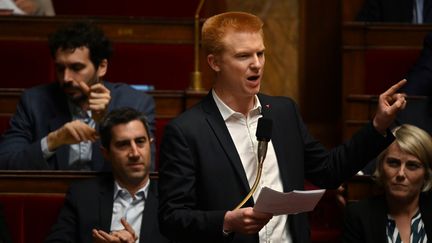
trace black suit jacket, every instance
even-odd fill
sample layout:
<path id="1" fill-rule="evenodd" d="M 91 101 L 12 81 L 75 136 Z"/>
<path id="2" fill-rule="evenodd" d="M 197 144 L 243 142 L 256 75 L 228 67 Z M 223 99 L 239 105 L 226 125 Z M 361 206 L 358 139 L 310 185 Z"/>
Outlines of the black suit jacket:
<path id="1" fill-rule="evenodd" d="M 51 132 L 59 128 L 72 119 L 67 102 L 66 97 L 57 82 L 54 83 L 38 86 L 25 91 L 22 95 L 15 114 L 10 121 L 11 128 L 3 134 L 0 144 L 0 169 L 33 169 L 66 170 L 71 169 L 68 163 L 69 153 L 69 146 L 63 146 L 57 149 L 55 154 L 46 161 L 43 157 L 41 149 L 41 139 L 46 136 Z M 147 115 L 150 125 L 151 133 L 154 134 L 155 125 L 154 114 L 155 105 L 152 97 L 142 92 L 134 90 L 125 84 L 104 82 L 104 85 L 110 90 L 111 100 L 107 110 L 110 111 L 115 108 L 124 107 L 131 107 L 143 112 Z M 104 167 L 104 161 L 99 148 L 100 143 L 98 142 L 93 144 L 92 151 L 92 170 L 99 171 Z"/>
<path id="2" fill-rule="evenodd" d="M 114 179 L 110 176 L 79 182 L 71 186 L 66 196 L 64 205 L 59 215 L 58 219 L 46 241 L 47 242 L 92 242 L 92 229 L 100 229 L 106 232 L 110 232 L 113 207 Z M 140 242 L 160 243 L 169 242 L 159 232 L 157 213 L 158 202 L 157 195 L 157 190 L 155 182 L 151 182 L 147 197 L 145 202 L 145 206 L 142 218 L 142 222 L 140 236 Z"/>
<path id="3" fill-rule="evenodd" d="M 388 209 L 385 197 L 383 195 L 376 197 L 360 201 L 360 202 L 349 204 L 346 209 L 345 214 L 345 221 L 343 237 L 343 242 L 350 243 L 383 243 L 387 242 L 386 228 Z M 419 206 L 422 218 L 425 228 L 428 240 L 432 239 L 432 193 L 425 194 L 420 194 Z"/>
<path id="4" fill-rule="evenodd" d="M 258 234 L 252 235 L 235 234 L 227 238 L 223 238 L 222 229 L 224 216 L 227 210 L 232 210 L 246 195 L 250 189 L 245 172 L 233 141 L 210 92 L 204 100 L 175 119 L 166 126 L 161 147 L 159 189 L 160 201 L 159 214 L 162 233 L 173 240 L 181 242 L 258 242 Z M 304 180 L 308 179 L 320 187 L 335 188 L 344 180 L 350 177 L 363 167 L 365 163 L 375 156 L 393 140 L 391 134 L 385 138 L 377 133 L 370 123 L 351 140 L 329 152 L 309 134 L 293 101 L 286 97 L 272 97 L 259 94 L 259 98 L 264 116 L 273 120 L 273 128 L 272 141 L 275 151 L 285 192 L 303 189 Z M 298 214 L 289 216 L 290 231 L 295 242 L 309 242 L 310 232 L 306 214 Z M 245 206 L 254 206 L 251 198 Z"/>
<path id="5" fill-rule="evenodd" d="M 408 23 L 412 23 L 413 17 L 413 4 L 415 0 L 365 0 L 363 6 L 358 15 L 356 19 L 357 21 L 376 22 L 387 22 Z M 424 0 L 423 13 L 423 23 L 432 23 L 432 3 L 428 0 Z"/>

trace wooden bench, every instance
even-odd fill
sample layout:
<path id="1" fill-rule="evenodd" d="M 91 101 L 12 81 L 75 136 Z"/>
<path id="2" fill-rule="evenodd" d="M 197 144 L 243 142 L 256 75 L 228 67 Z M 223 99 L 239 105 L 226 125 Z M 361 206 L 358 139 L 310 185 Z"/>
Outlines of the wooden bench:
<path id="1" fill-rule="evenodd" d="M 51 227 L 55 222 L 64 201 L 64 197 L 70 183 L 74 181 L 89 179 L 101 174 L 100 173 L 90 172 L 50 171 L 0 171 L 0 203 L 3 207 L 8 228 L 14 243 L 25 243 L 27 242 L 38 243 L 43 241 L 49 233 Z M 310 213 L 311 224 L 312 242 L 338 242 L 341 231 L 340 225 L 341 211 L 334 198 L 334 191 L 329 191 L 319 203 L 315 210 Z M 151 173 L 149 177 L 153 180 L 157 180 L 157 173 Z"/>
<path id="2" fill-rule="evenodd" d="M 359 103 L 351 102 L 353 96 L 360 95 L 377 95 L 383 92 L 398 81 L 404 78 L 417 59 L 423 46 L 423 40 L 426 34 L 432 30 L 432 25 L 389 24 L 379 23 L 372 23 L 344 22 L 342 28 L 342 59 L 343 63 L 342 78 L 342 102 L 343 139 L 345 140 L 351 137 L 354 131 L 352 124 L 344 122 L 357 118 L 351 116 L 354 114 L 365 114 L 370 118 L 371 113 L 364 110 Z"/>

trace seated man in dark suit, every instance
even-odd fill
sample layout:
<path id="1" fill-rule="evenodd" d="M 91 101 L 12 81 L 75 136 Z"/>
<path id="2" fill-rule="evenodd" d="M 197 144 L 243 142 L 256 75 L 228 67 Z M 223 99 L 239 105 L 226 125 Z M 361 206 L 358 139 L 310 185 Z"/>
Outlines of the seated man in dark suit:
<path id="1" fill-rule="evenodd" d="M 79 182 L 71 186 L 66 196 L 65 203 L 60 213 L 57 223 L 53 226 L 52 231 L 46 242 L 136 242 L 134 241 L 155 243 L 162 242 L 167 242 L 159 233 L 157 218 L 157 192 L 155 183 L 150 181 L 149 172 L 151 159 L 150 146 L 152 142 L 146 120 L 145 115 L 131 108 L 120 108 L 111 112 L 100 122 L 100 133 L 102 145 L 102 152 L 107 161 L 110 161 L 112 168 L 112 175 L 97 178 L 87 181 Z"/>
<path id="2" fill-rule="evenodd" d="M 0 142 L 0 169 L 33 169 L 56 170 L 102 170 L 104 165 L 103 159 L 96 142 L 98 137 L 95 129 L 99 119 L 108 111 L 118 107 L 131 107 L 145 113 L 149 121 L 151 134 L 154 134 L 154 101 L 151 96 L 135 90 L 125 84 L 104 82 L 101 78 L 106 74 L 108 67 L 108 59 L 113 51 L 109 40 L 99 28 L 88 23 L 76 23 L 59 30 L 50 36 L 49 43 L 51 53 L 55 63 L 57 82 L 42 85 L 26 90 L 22 95 L 15 114 L 10 121 L 11 128 L 5 132 Z"/>

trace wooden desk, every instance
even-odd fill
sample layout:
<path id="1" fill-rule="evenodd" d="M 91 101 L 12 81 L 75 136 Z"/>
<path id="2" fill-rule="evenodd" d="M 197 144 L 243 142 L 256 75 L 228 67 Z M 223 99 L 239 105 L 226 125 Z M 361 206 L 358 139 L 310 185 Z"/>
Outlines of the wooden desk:
<path id="1" fill-rule="evenodd" d="M 12 171 L 0 170 L 0 195 L 21 194 L 65 194 L 70 184 L 75 181 L 93 178 L 99 175 L 103 175 L 105 173 L 99 172 L 64 171 Z M 157 179 L 158 175 L 157 172 L 150 172 L 150 179 Z"/>
<path id="2" fill-rule="evenodd" d="M 145 43 L 150 44 L 154 43 L 171 44 L 193 44 L 194 37 L 193 20 L 175 20 L 149 19 L 134 17 L 126 17 L 122 18 L 116 17 L 85 17 L 83 20 L 91 21 L 102 28 L 107 36 L 114 42 L 131 43 Z M 76 17 L 70 16 L 43 17 L 27 16 L 0 16 L 0 40 L 42 41 L 46 42 L 48 36 L 60 27 L 71 23 L 78 20 Z"/>
<path id="3" fill-rule="evenodd" d="M 346 198 L 348 202 L 353 202 L 371 197 L 371 196 L 379 194 L 383 192 L 382 190 L 376 183 L 372 178 L 371 176 L 354 176 L 354 177 L 349 180 L 349 181 L 345 183 L 345 198 Z"/>
<path id="4" fill-rule="evenodd" d="M 145 92 L 151 95 L 155 99 L 156 107 L 156 118 L 174 118 L 188 108 L 196 103 L 200 100 L 206 95 L 208 91 L 172 90 L 158 90 L 154 91 Z M 17 105 L 23 89 L 18 89 L 0 88 L 0 116 L 9 117 L 14 114 Z"/>

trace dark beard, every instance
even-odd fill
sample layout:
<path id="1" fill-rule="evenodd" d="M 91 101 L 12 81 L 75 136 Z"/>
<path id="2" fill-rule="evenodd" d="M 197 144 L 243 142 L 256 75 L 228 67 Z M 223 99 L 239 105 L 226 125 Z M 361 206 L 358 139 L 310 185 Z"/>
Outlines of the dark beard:
<path id="1" fill-rule="evenodd" d="M 66 89 L 71 88 L 80 90 L 80 95 L 75 97 L 69 96 L 68 94 L 68 99 L 73 103 L 77 105 L 77 106 L 84 107 L 88 106 L 88 95 L 83 92 L 82 92 L 80 88 L 74 87 L 72 83 L 63 83 L 62 86 L 63 89 Z M 86 82 L 89 87 L 99 82 L 99 79 L 97 75 L 95 74 L 91 79 Z"/>

